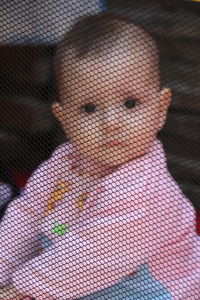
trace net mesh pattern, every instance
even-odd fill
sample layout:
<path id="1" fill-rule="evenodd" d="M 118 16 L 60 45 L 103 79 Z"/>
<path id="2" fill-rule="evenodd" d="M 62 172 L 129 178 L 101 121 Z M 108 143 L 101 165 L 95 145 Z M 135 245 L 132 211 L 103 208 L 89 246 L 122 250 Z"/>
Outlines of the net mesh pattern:
<path id="1" fill-rule="evenodd" d="M 199 217 L 200 213 L 199 160 L 200 147 L 199 64 L 200 1 L 146 0 L 137 1 L 91 0 L 66 0 L 23 1 L 2 1 L 0 20 L 0 186 L 0 299 L 9 300 L 95 300 L 200 300 L 200 243 Z"/>

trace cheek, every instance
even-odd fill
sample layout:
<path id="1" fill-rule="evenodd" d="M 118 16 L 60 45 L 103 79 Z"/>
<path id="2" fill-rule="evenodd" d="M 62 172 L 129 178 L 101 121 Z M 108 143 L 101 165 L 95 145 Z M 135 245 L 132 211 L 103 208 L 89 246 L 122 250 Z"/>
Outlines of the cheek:
<path id="1" fill-rule="evenodd" d="M 70 124 L 67 131 L 68 131 L 68 135 L 71 139 L 73 141 L 77 144 L 79 145 L 83 145 L 83 147 L 91 147 L 100 140 L 101 133 L 99 129 L 99 123 L 93 116 L 93 119 L 89 120 L 90 119 L 85 120 L 84 118 L 77 117 L 70 120 Z"/>
<path id="2" fill-rule="evenodd" d="M 157 130 L 157 126 L 159 122 L 157 109 L 150 107 L 145 107 L 139 111 L 128 116 L 124 122 L 124 128 L 126 128 L 126 134 L 132 135 L 132 138 L 137 137 L 143 136 L 149 134 L 154 134 Z"/>

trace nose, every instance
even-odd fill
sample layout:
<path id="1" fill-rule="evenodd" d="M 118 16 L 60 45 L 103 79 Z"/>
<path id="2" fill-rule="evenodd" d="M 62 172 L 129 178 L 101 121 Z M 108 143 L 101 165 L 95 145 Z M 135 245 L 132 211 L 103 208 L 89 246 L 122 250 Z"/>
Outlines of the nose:
<path id="1" fill-rule="evenodd" d="M 122 129 L 122 121 L 120 115 L 120 113 L 114 109 L 111 108 L 107 109 L 103 116 L 103 134 L 112 133 L 113 131 L 117 133 L 118 132 L 120 133 Z"/>

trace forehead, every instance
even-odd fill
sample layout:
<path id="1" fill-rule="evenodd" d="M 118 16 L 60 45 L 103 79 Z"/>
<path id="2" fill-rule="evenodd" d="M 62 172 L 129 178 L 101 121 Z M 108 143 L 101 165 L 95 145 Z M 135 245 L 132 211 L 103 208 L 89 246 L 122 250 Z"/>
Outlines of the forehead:
<path id="1" fill-rule="evenodd" d="M 100 55 L 96 55 L 91 52 L 91 54 L 84 58 L 78 59 L 73 59 L 70 66 L 64 63 L 64 72 L 66 75 L 63 83 L 70 94 L 70 96 L 77 97 L 81 92 L 82 96 L 93 95 L 97 95 L 100 91 L 108 94 L 113 93 L 118 93 L 131 90 L 136 94 L 145 93 L 149 88 L 149 86 L 156 86 L 158 82 L 157 74 L 153 70 L 152 57 L 152 53 L 140 44 L 135 44 L 134 47 L 129 46 L 125 48 L 124 44 L 118 43 L 112 49 L 112 51 L 105 50 Z"/>

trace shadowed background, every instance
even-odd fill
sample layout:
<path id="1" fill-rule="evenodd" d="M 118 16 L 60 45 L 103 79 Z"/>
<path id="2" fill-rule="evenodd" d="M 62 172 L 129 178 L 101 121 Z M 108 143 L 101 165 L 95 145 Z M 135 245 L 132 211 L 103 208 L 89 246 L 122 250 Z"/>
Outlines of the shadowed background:
<path id="1" fill-rule="evenodd" d="M 139 25 L 152 34 L 158 43 L 161 56 L 161 64 L 162 86 L 172 87 L 173 97 L 165 126 L 159 135 L 166 151 L 169 170 L 184 192 L 188 197 L 196 209 L 200 210 L 200 84 L 200 53 L 199 49 L 200 41 L 200 24 L 199 20 L 200 14 L 200 3 L 188 1 L 130 0 L 107 0 L 107 10 L 126 15 Z M 50 104 L 58 98 L 51 69 L 51 64 L 57 41 L 52 42 L 28 43 L 17 42 L 1 43 L 0 48 L 0 101 L 1 105 L 0 116 L 0 179 L 12 182 L 15 195 L 18 187 L 26 182 L 26 179 L 43 160 L 47 159 L 56 147 L 66 139 L 61 128 L 50 111 Z"/>

